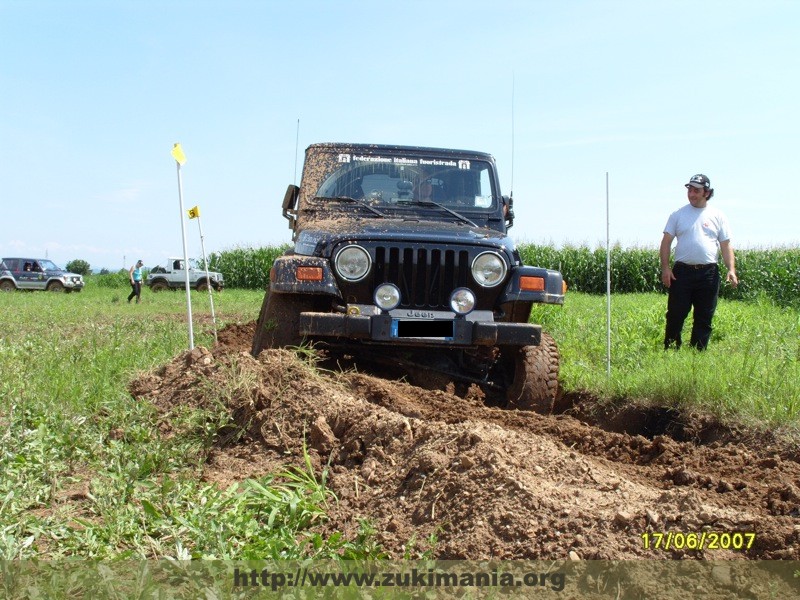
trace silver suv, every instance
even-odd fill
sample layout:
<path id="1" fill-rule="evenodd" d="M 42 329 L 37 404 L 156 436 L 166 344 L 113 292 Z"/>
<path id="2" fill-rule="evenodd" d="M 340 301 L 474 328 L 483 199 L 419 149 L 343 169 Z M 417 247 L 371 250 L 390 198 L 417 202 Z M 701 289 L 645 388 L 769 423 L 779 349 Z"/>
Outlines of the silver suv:
<path id="1" fill-rule="evenodd" d="M 67 272 L 48 259 L 26 258 L 3 258 L 0 264 L 0 291 L 29 290 L 43 290 L 57 292 L 64 292 L 81 291 L 85 285 L 82 275 Z"/>

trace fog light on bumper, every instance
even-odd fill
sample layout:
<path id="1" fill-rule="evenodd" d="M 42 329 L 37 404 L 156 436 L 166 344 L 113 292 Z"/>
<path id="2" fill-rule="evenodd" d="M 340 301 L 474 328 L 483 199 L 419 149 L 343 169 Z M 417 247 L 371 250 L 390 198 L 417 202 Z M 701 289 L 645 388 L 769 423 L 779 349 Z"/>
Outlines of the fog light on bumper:
<path id="1" fill-rule="evenodd" d="M 476 302 L 476 298 L 474 292 L 467 288 L 458 288 L 451 293 L 450 302 L 450 306 L 455 313 L 462 316 L 470 313 L 474 309 Z"/>
<path id="2" fill-rule="evenodd" d="M 378 286 L 374 293 L 374 302 L 382 311 L 389 311 L 394 309 L 400 304 L 401 296 L 399 288 L 395 285 L 390 283 L 385 283 Z"/>

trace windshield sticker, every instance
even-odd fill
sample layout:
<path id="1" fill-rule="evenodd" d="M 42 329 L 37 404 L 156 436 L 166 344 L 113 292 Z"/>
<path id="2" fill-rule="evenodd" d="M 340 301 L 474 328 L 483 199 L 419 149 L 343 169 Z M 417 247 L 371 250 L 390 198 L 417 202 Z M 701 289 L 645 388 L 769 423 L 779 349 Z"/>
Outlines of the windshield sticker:
<path id="1" fill-rule="evenodd" d="M 470 161 L 466 160 L 429 159 L 423 158 L 391 157 L 372 155 L 361 155 L 339 154 L 337 159 L 339 163 L 361 162 L 372 163 L 418 166 L 456 167 L 460 169 L 470 170 Z"/>

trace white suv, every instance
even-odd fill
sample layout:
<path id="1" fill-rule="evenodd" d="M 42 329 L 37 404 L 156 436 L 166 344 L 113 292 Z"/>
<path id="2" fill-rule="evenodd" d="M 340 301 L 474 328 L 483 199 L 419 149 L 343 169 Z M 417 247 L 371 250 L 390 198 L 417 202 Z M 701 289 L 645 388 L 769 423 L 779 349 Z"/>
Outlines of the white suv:
<path id="1" fill-rule="evenodd" d="M 149 273 L 145 282 L 154 293 L 169 289 L 175 290 L 184 288 L 186 275 L 183 259 L 178 257 L 169 257 L 163 266 L 156 266 Z M 207 272 L 203 269 L 199 268 L 195 260 L 190 259 L 188 272 L 190 288 L 200 291 L 207 291 L 211 287 L 216 291 L 221 291 L 224 287 L 224 278 L 222 273 L 211 271 Z"/>

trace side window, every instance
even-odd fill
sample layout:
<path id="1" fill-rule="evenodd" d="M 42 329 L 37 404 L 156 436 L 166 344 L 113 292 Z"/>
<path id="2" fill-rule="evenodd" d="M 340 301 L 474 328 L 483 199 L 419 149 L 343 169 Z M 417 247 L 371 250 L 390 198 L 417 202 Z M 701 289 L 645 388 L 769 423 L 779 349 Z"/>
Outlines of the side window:
<path id="1" fill-rule="evenodd" d="M 479 207 L 486 208 L 490 207 L 492 204 L 492 189 L 489 169 L 482 169 L 480 173 L 480 188 L 475 195 L 475 205 Z"/>
<path id="2" fill-rule="evenodd" d="M 4 259 L 5 268 L 6 268 L 10 271 L 19 271 L 19 259 Z"/>

